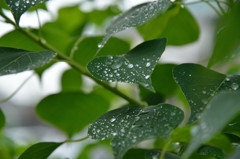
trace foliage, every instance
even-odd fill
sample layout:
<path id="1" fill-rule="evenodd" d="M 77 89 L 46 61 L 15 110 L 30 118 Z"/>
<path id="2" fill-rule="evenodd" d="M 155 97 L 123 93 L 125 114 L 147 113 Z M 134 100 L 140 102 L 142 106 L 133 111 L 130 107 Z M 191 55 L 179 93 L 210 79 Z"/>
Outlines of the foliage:
<path id="1" fill-rule="evenodd" d="M 240 23 L 239 18 L 240 2 L 236 0 L 216 1 L 205 0 L 186 2 L 182 1 L 156 0 L 143 3 L 123 12 L 119 9 L 117 3 L 102 10 L 96 9 L 86 12 L 79 9 L 79 4 L 59 9 L 57 18 L 44 24 L 39 23 L 39 28 L 26 28 L 20 26 L 21 15 L 33 8 L 47 10 L 46 6 L 47 0 L 0 0 L 0 16 L 3 22 L 12 25 L 15 29 L 7 33 L 0 38 L 0 76 L 14 74 L 29 70 L 33 70 L 41 78 L 44 72 L 56 62 L 66 62 L 71 68 L 63 73 L 61 80 L 61 91 L 43 98 L 36 107 L 36 113 L 38 117 L 63 132 L 67 137 L 65 141 L 59 142 L 40 142 L 17 152 L 17 145 L 6 136 L 3 128 L 7 126 L 3 108 L 0 109 L 0 157 L 8 159 L 18 157 L 22 159 L 35 158 L 44 159 L 49 157 L 57 148 L 66 143 L 79 142 L 86 140 L 100 140 L 101 142 L 87 144 L 82 152 L 78 152 L 78 156 L 90 159 L 89 154 L 98 146 L 112 147 L 113 154 L 115 159 L 181 159 L 213 159 L 234 159 L 240 158 L 239 152 L 240 146 L 240 77 L 239 73 L 240 67 L 236 64 L 240 50 Z M 201 34 L 197 20 L 188 9 L 187 5 L 198 3 L 206 3 L 218 14 L 217 31 L 212 53 L 207 59 L 207 68 L 204 63 L 163 64 L 158 62 L 168 45 L 178 46 L 196 42 Z M 131 46 L 131 39 L 112 37 L 113 35 L 129 28 L 134 28 L 145 41 L 135 46 Z M 105 36 L 94 35 L 89 37 L 86 33 L 90 25 L 101 30 L 104 26 L 108 24 Z M 86 77 L 94 81 L 91 91 L 86 91 Z M 85 127 L 88 131 L 85 138 L 73 139 L 77 133 L 86 133 Z M 12 12 L 15 22 L 10 19 L 6 13 L 8 9 Z M 113 104 L 120 99 L 124 100 L 125 104 Z M 125 88 L 121 83 L 129 83 Z M 109 23 L 109 19 L 114 16 L 113 20 Z"/>

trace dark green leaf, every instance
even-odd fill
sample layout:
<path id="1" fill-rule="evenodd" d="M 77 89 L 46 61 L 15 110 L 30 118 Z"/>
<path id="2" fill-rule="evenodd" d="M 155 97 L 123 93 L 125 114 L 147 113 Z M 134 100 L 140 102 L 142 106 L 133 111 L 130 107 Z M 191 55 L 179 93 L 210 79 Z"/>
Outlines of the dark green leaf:
<path id="1" fill-rule="evenodd" d="M 74 69 L 70 69 L 66 71 L 65 71 L 62 76 L 62 83 L 61 81 L 62 87 L 62 91 L 79 91 L 82 85 L 82 76 L 79 72 Z"/>
<path id="2" fill-rule="evenodd" d="M 103 40 L 99 45 L 99 49 L 101 49 L 112 35 L 116 33 L 132 27 L 136 27 L 143 24 L 156 14 L 161 11 L 163 12 L 170 4 L 170 0 L 156 0 L 156 1 L 144 3 L 136 6 L 125 12 L 121 14 L 114 18 L 112 22 L 109 26 L 106 31 L 106 34 Z"/>
<path id="3" fill-rule="evenodd" d="M 135 159 L 133 158 L 140 159 L 145 159 L 145 155 L 147 151 L 148 152 L 150 150 L 140 149 L 130 149 L 130 151 L 129 149 L 123 157 L 123 159 Z"/>
<path id="4" fill-rule="evenodd" d="M 148 151 L 146 154 L 146 159 L 159 159 L 161 155 L 161 151 L 159 150 L 150 150 L 152 151 Z M 180 159 L 180 157 L 171 153 L 166 152 L 164 158 L 165 159 Z"/>
<path id="5" fill-rule="evenodd" d="M 222 159 L 224 156 L 223 152 L 219 149 L 211 146 L 201 146 L 197 151 L 197 155 L 204 156 L 206 156 L 213 157 L 218 159 Z"/>
<path id="6" fill-rule="evenodd" d="M 17 30 L 15 30 L 3 35 L 0 39 L 0 46 L 3 47 L 8 47 L 21 49 L 25 50 L 36 51 L 41 51 L 45 49 L 36 42 L 31 39 L 23 33 Z"/>
<path id="7" fill-rule="evenodd" d="M 28 10 L 30 8 L 37 5 L 37 4 L 42 3 L 47 1 L 49 0 L 6 0 L 7 3 L 10 8 L 11 11 L 18 26 L 20 18 L 22 14 Z"/>
<path id="8" fill-rule="evenodd" d="M 87 65 L 95 56 L 96 52 L 98 48 L 97 46 L 100 41 L 101 41 L 102 37 L 87 37 L 85 38 L 84 38 L 75 44 L 75 49 L 73 53 L 74 54 L 73 59 L 83 66 L 87 66 Z M 98 56 L 115 55 L 120 55 L 125 53 L 129 51 L 130 47 L 128 43 L 122 40 L 115 38 L 110 38 L 110 39 L 107 45 L 99 52 Z"/>
<path id="9" fill-rule="evenodd" d="M 240 112 L 240 92 L 238 91 L 232 92 L 234 91 L 222 92 L 216 95 L 210 102 L 207 106 L 207 108 L 202 114 L 199 121 L 199 124 L 195 126 L 191 129 L 192 140 L 188 148 L 184 154 L 185 158 L 191 155 L 201 144 L 206 142 L 210 140 L 215 134 L 222 130 L 229 121 Z"/>
<path id="10" fill-rule="evenodd" d="M 27 70 L 31 70 L 42 66 L 46 64 L 52 60 L 56 55 L 56 54 L 52 52 L 47 50 L 43 51 L 36 52 L 23 50 L 12 48 L 10 48 L 0 47 L 0 75 L 4 75 L 17 73 L 22 72 Z"/>
<path id="11" fill-rule="evenodd" d="M 19 158 L 20 159 L 47 159 L 55 149 L 56 149 L 61 145 L 64 143 L 47 142 L 41 142 L 43 143 L 38 143 L 34 145 L 33 145 L 26 150 Z"/>
<path id="12" fill-rule="evenodd" d="M 1 109 L 0 110 L 0 132 L 1 130 L 5 125 L 5 117 Z"/>
<path id="13" fill-rule="evenodd" d="M 44 120 L 52 124 L 64 132 L 70 137 L 81 130 L 96 119 L 99 116 L 107 111 L 109 107 L 109 103 L 102 97 L 93 93 L 89 94 L 85 94 L 80 92 L 64 92 L 57 94 L 48 96 L 40 102 L 36 108 L 37 114 Z"/>
<path id="14" fill-rule="evenodd" d="M 199 27 L 196 21 L 187 8 L 183 8 L 179 5 L 176 5 L 168 10 L 167 12 L 152 19 L 138 28 L 139 33 L 144 37 L 144 40 L 149 40 L 161 37 L 166 37 L 168 40 L 168 45 L 183 45 L 197 40 L 200 32 Z"/>
<path id="15" fill-rule="evenodd" d="M 240 3 L 238 2 L 237 2 L 232 9 L 232 10 L 224 19 L 223 26 L 217 36 L 216 42 L 213 53 L 211 57 L 209 62 L 208 67 L 210 67 L 218 63 L 222 62 L 226 61 L 225 62 L 235 58 L 235 57 L 239 57 L 240 53 L 240 31 L 239 33 L 240 23 L 239 19 L 240 11 Z"/>
<path id="16" fill-rule="evenodd" d="M 186 97 L 191 108 L 191 115 L 189 121 L 190 123 L 194 122 L 203 111 L 207 104 L 210 98 L 215 95 L 215 94 L 217 90 L 225 79 L 227 77 L 224 75 L 205 68 L 202 66 L 195 64 L 181 64 L 183 65 L 176 66 L 174 70 L 173 69 L 173 74 L 176 81 L 178 83 Z"/>
<path id="17" fill-rule="evenodd" d="M 149 139 L 156 138 L 162 136 L 167 136 L 175 128 L 180 124 L 184 117 L 183 112 L 178 108 L 174 106 L 167 104 L 159 104 L 159 105 L 147 107 L 148 108 L 134 107 L 134 106 L 117 109 L 109 112 L 105 114 L 96 120 L 88 129 L 88 133 L 93 139 L 102 140 L 113 137 L 111 144 L 113 148 L 115 159 L 120 159 L 126 152 L 130 147 L 144 140 Z"/>
<path id="18" fill-rule="evenodd" d="M 117 81 L 117 82 L 136 83 L 140 84 L 150 90 L 154 90 L 152 86 L 150 77 L 157 63 L 165 48 L 166 44 L 166 38 L 161 38 L 163 39 L 158 39 L 150 41 L 145 42 L 139 45 L 135 48 L 126 54 L 122 56 L 112 56 L 102 57 L 96 58 L 90 62 L 87 66 L 92 75 L 101 80 L 106 81 L 112 82 Z"/>

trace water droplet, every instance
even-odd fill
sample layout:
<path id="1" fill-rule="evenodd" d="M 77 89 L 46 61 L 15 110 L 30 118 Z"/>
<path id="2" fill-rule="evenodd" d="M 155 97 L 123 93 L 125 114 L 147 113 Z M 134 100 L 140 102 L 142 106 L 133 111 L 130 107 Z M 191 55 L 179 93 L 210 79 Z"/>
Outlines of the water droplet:
<path id="1" fill-rule="evenodd" d="M 117 119 L 115 118 L 113 118 L 109 121 L 113 122 Z"/>
<path id="2" fill-rule="evenodd" d="M 146 75 L 145 78 L 145 79 L 149 79 L 150 77 L 150 75 Z"/>
<path id="3" fill-rule="evenodd" d="M 128 64 L 128 68 L 133 68 L 133 64 Z"/>
<path id="4" fill-rule="evenodd" d="M 204 94 L 208 93 L 204 90 L 201 92 Z"/>
<path id="5" fill-rule="evenodd" d="M 207 99 L 203 99 L 201 100 L 203 104 L 207 104 L 208 102 L 208 100 Z"/>
<path id="6" fill-rule="evenodd" d="M 118 134 L 115 132 L 111 134 L 114 136 L 116 136 Z"/>
<path id="7" fill-rule="evenodd" d="M 101 42 L 99 45 L 98 43 L 98 48 L 103 48 L 103 46 Z"/>
<path id="8" fill-rule="evenodd" d="M 237 90 L 239 87 L 239 85 L 235 83 L 233 83 L 232 82 L 231 87 L 233 90 Z"/>
<path id="9" fill-rule="evenodd" d="M 152 64 L 149 62 L 148 62 L 146 63 L 146 67 L 148 67 Z"/>
<path id="10" fill-rule="evenodd" d="M 226 81 L 230 81 L 230 78 L 228 77 L 227 76 Z"/>

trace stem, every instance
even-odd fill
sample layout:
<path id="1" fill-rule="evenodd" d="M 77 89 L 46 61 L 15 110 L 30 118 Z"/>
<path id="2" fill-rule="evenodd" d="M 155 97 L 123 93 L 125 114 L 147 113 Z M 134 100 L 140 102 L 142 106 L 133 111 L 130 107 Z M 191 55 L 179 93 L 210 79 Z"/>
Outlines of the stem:
<path id="1" fill-rule="evenodd" d="M 131 104 L 139 106 L 146 107 L 146 105 L 124 94 L 117 89 L 102 81 L 94 77 L 83 67 L 69 57 L 64 54 L 64 53 L 60 51 L 43 41 L 41 41 L 41 39 L 31 32 L 27 30 L 20 27 L 17 27 L 14 22 L 9 19 L 8 17 L 3 14 L 0 13 L 0 14 L 3 17 L 13 25 L 20 31 L 27 36 L 39 44 L 46 49 L 57 53 L 60 58 L 66 61 L 67 61 L 67 63 L 80 72 L 84 75 L 92 79 L 97 83 L 112 92 L 121 97 L 127 101 Z"/>
<path id="2" fill-rule="evenodd" d="M 208 1 L 204 0 L 201 0 L 204 2 L 208 4 L 218 15 L 222 17 L 222 14 L 221 13 L 213 4 Z"/>
<path id="3" fill-rule="evenodd" d="M 225 14 L 225 11 L 218 0 L 215 0 L 222 13 Z"/>
<path id="4" fill-rule="evenodd" d="M 68 140 L 64 141 L 64 143 L 68 143 L 79 142 L 83 141 L 89 138 L 89 136 L 87 136 L 85 137 L 80 139 L 74 140 Z"/>
<path id="5" fill-rule="evenodd" d="M 11 95 L 4 99 L 0 100 L 0 104 L 6 102 L 19 92 L 19 91 L 31 78 L 34 74 L 31 74 L 27 79 L 23 81 L 23 82 Z"/>
<path id="6" fill-rule="evenodd" d="M 166 153 L 168 148 L 172 141 L 171 140 L 170 138 L 166 144 L 165 144 L 161 153 L 160 159 L 164 159 L 165 153 Z"/>
<path id="7" fill-rule="evenodd" d="M 35 9 L 38 21 L 39 27 L 39 38 L 41 39 L 42 36 L 41 33 L 42 28 L 41 25 L 39 13 L 37 7 L 35 5 Z"/>

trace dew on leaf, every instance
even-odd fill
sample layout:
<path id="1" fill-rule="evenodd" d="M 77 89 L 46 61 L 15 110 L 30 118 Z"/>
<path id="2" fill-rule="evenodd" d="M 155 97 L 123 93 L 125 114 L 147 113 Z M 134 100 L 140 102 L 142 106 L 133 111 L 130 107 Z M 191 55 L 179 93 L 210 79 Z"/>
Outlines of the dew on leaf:
<path id="1" fill-rule="evenodd" d="M 150 67 L 151 63 L 149 62 L 147 62 L 146 65 L 146 67 Z"/>
<path id="2" fill-rule="evenodd" d="M 233 90 L 237 90 L 239 87 L 240 86 L 236 83 L 232 83 L 231 86 L 231 87 Z"/>

